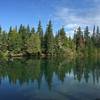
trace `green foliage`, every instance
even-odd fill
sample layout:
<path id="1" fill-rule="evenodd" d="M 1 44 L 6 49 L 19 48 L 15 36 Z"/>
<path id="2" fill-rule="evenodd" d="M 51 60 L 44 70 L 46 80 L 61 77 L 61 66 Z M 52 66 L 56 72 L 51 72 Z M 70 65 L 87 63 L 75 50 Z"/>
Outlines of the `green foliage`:
<path id="1" fill-rule="evenodd" d="M 58 54 L 62 54 L 68 50 L 66 49 L 68 49 L 70 44 L 68 42 L 68 38 L 66 37 L 66 33 L 64 29 L 65 28 L 61 28 L 58 32 L 58 33 L 55 38 L 55 39 L 56 53 Z"/>
<path id="2" fill-rule="evenodd" d="M 41 23 L 41 21 L 39 21 L 37 32 L 38 36 L 39 35 L 41 43 L 41 52 L 45 51 L 44 50 L 44 38 L 43 31 Z"/>
<path id="3" fill-rule="evenodd" d="M 54 36 L 53 35 L 52 24 L 50 20 L 49 23 L 47 26 L 45 35 L 44 39 L 45 45 L 45 52 L 46 54 L 50 54 L 53 55 L 54 51 Z"/>
<path id="4" fill-rule="evenodd" d="M 9 55 L 15 55 L 13 56 L 22 55 L 28 55 L 26 54 L 34 55 L 32 54 L 36 55 L 39 54 L 43 55 L 48 56 L 48 55 L 53 56 L 59 55 L 74 56 L 77 54 L 79 55 L 86 56 L 95 54 L 99 53 L 100 45 L 100 34 L 98 25 L 97 28 L 94 26 L 93 31 L 93 33 L 90 32 L 88 27 L 87 25 L 84 31 L 82 31 L 81 27 L 78 27 L 76 31 L 75 32 L 74 37 L 68 37 L 65 31 L 64 27 L 63 27 L 59 30 L 55 36 L 54 35 L 53 30 L 52 23 L 50 20 L 46 28 L 45 34 L 43 31 L 42 24 L 41 26 L 41 21 L 39 21 L 38 27 L 36 32 L 34 27 L 30 28 L 30 26 L 29 25 L 25 26 L 21 24 L 19 28 L 15 27 L 15 28 L 10 27 L 9 32 L 4 32 L 0 26 L 0 55 L 8 56 Z"/>
<path id="5" fill-rule="evenodd" d="M 13 51 L 12 52 L 16 51 L 17 47 L 18 34 L 16 30 L 11 28 L 10 29 L 10 30 L 8 34 L 9 38 L 7 39 L 9 39 L 8 43 L 9 41 L 8 45 L 9 43 L 9 51 Z"/>
<path id="6" fill-rule="evenodd" d="M 84 42 L 83 33 L 80 26 L 79 28 L 78 26 L 78 28 L 75 34 L 76 35 L 75 38 L 76 48 L 76 52 L 78 50 L 82 50 L 84 47 Z"/>
<path id="7" fill-rule="evenodd" d="M 41 42 L 38 34 L 32 34 L 27 40 L 27 52 L 31 54 L 36 54 L 41 52 L 41 45 L 40 47 Z"/>

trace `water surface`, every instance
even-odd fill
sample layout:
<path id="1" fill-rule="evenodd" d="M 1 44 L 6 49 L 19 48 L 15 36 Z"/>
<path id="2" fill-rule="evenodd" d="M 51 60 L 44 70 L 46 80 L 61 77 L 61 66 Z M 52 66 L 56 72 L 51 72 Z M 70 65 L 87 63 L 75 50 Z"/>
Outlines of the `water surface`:
<path id="1" fill-rule="evenodd" d="M 14 59 L 6 61 L 2 60 L 0 62 L 0 100 L 100 100 L 100 62 L 98 58 L 90 58 L 82 59 L 78 58 L 74 60 L 70 60 L 57 58 L 47 59 L 40 59 L 34 58 L 28 59 L 22 58 L 24 59 Z"/>

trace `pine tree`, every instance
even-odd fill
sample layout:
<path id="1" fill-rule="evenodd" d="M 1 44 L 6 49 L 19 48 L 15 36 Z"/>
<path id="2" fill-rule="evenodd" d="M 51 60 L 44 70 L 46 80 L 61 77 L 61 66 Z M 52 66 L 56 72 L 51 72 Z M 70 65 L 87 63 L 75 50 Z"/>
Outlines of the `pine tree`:
<path id="1" fill-rule="evenodd" d="M 50 54 L 53 55 L 54 51 L 54 43 L 53 45 L 54 41 L 54 38 L 53 33 L 52 24 L 50 20 L 49 23 L 47 26 L 45 36 L 45 52 L 46 54 Z"/>
<path id="2" fill-rule="evenodd" d="M 60 37 L 62 44 L 63 48 L 65 45 L 65 48 L 68 44 L 67 43 L 66 31 L 65 33 L 64 27 L 62 27 L 59 32 Z"/>
<path id="3" fill-rule="evenodd" d="M 95 26 L 94 24 L 93 33 L 93 37 L 97 36 L 96 35 Z"/>
<path id="4" fill-rule="evenodd" d="M 81 31 L 81 27 L 78 27 L 77 31 L 76 32 L 76 37 L 75 35 L 76 39 L 75 42 L 76 40 L 76 50 L 80 49 L 84 47 L 84 43 L 83 32 Z"/>
<path id="5" fill-rule="evenodd" d="M 0 25 L 0 46 L 2 43 L 2 29 Z"/>
<path id="6" fill-rule="evenodd" d="M 27 37 L 28 39 L 31 34 L 30 27 L 28 24 L 26 29 L 27 33 L 26 31 L 27 35 Z"/>
<path id="7" fill-rule="evenodd" d="M 96 46 L 99 47 L 100 47 L 100 35 L 99 26 L 97 26 L 96 37 Z"/>
<path id="8" fill-rule="evenodd" d="M 37 32 L 38 36 L 39 35 L 41 42 L 41 52 L 45 51 L 44 50 L 44 40 L 43 31 L 41 23 L 41 21 L 39 21 Z"/>
<path id="9" fill-rule="evenodd" d="M 35 34 L 35 30 L 33 26 L 31 30 L 31 35 L 34 34 Z"/>
<path id="10" fill-rule="evenodd" d="M 90 33 L 87 25 L 84 31 L 84 35 L 85 43 L 85 47 L 87 47 L 91 44 L 89 43 L 90 39 L 89 35 Z"/>
<path id="11" fill-rule="evenodd" d="M 17 33 L 16 29 L 12 29 L 12 28 L 11 26 L 8 34 L 8 37 L 9 41 L 8 39 L 9 45 L 9 51 L 15 53 L 16 51 L 17 38 Z"/>
<path id="12" fill-rule="evenodd" d="M 19 34 L 21 38 L 21 52 L 26 53 L 27 45 L 26 47 L 26 42 L 28 37 L 27 28 L 21 24 L 19 30 Z"/>
<path id="13" fill-rule="evenodd" d="M 91 40 L 94 47 L 96 43 L 96 31 L 95 26 L 94 24 L 93 32 L 91 38 Z"/>
<path id="14" fill-rule="evenodd" d="M 68 42 L 68 38 L 66 37 L 66 33 L 64 29 L 64 27 L 62 27 L 58 32 L 58 34 L 56 36 L 56 44 L 59 49 L 57 50 L 55 50 L 61 54 L 64 54 L 62 53 L 66 52 L 66 50 L 67 50 L 69 45 Z"/>

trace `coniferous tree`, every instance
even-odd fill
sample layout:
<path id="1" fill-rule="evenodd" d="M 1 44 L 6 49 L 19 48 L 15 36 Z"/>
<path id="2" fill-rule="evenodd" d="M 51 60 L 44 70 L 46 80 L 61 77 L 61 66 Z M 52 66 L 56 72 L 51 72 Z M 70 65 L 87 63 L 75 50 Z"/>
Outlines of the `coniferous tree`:
<path id="1" fill-rule="evenodd" d="M 2 29 L 0 25 L 0 46 L 2 43 Z"/>
<path id="2" fill-rule="evenodd" d="M 27 52 L 30 54 L 40 54 L 41 50 L 41 45 L 40 47 L 41 42 L 38 34 L 36 33 L 37 34 L 32 34 L 27 40 L 27 47 L 28 45 Z"/>
<path id="3" fill-rule="evenodd" d="M 41 21 L 39 21 L 38 28 L 36 32 L 34 27 L 30 28 L 30 26 L 28 25 L 26 26 L 20 25 L 19 29 L 17 29 L 17 25 L 15 28 L 10 27 L 9 31 L 8 33 L 2 30 L 1 26 L 0 29 L 0 55 L 5 53 L 9 51 L 9 54 L 18 55 L 16 54 L 21 54 L 23 55 L 28 54 L 32 55 L 33 54 L 39 54 L 41 53 L 45 55 L 52 55 L 57 54 L 55 55 L 62 54 L 68 54 L 73 53 L 76 49 L 77 53 L 80 52 L 79 54 L 84 53 L 84 50 L 88 55 L 93 52 L 94 52 L 94 54 L 100 50 L 100 37 L 99 26 L 97 26 L 97 31 L 95 28 L 95 26 L 94 26 L 92 35 L 89 31 L 88 27 L 87 25 L 84 31 L 81 30 L 81 27 L 77 27 L 79 28 L 76 30 L 73 38 L 71 37 L 68 38 L 63 26 L 58 32 L 54 38 L 54 35 L 51 21 L 50 20 L 47 26 L 45 34 L 43 34 L 43 30 L 42 28 Z"/>
<path id="4" fill-rule="evenodd" d="M 41 23 L 41 21 L 39 21 L 37 32 L 37 35 L 38 33 L 41 41 L 41 52 L 45 51 L 44 50 L 44 40 L 43 31 Z"/>
<path id="5" fill-rule="evenodd" d="M 28 38 L 27 28 L 25 26 L 21 25 L 19 29 L 19 33 L 21 37 L 21 52 L 26 53 L 26 51 L 27 47 L 26 42 Z"/>
<path id="6" fill-rule="evenodd" d="M 65 52 L 68 46 L 68 40 L 66 36 L 66 33 L 63 26 L 58 32 L 58 42 L 59 48 L 62 53 Z"/>
<path id="7" fill-rule="evenodd" d="M 2 45 L 6 47 L 8 46 L 7 42 L 8 36 L 6 32 L 4 31 L 2 31 L 2 39 L 1 37 L 2 41 Z"/>
<path id="8" fill-rule="evenodd" d="M 93 32 L 91 38 L 91 40 L 94 47 L 96 43 L 96 31 L 95 26 L 94 24 Z"/>
<path id="9" fill-rule="evenodd" d="M 53 45 L 54 39 L 53 33 L 52 24 L 50 20 L 49 23 L 47 26 L 45 36 L 45 52 L 46 54 L 50 54 L 53 55 L 54 51 L 54 43 Z"/>
<path id="10" fill-rule="evenodd" d="M 27 33 L 26 31 L 27 35 L 27 37 L 28 39 L 31 34 L 30 27 L 28 24 L 26 29 Z"/>
<path id="11" fill-rule="evenodd" d="M 96 35 L 95 25 L 94 24 L 93 33 L 93 37 L 97 36 Z"/>
<path id="12" fill-rule="evenodd" d="M 11 27 L 8 34 L 8 39 L 9 47 L 9 51 L 13 53 L 17 53 L 18 49 L 18 41 L 19 43 L 18 38 L 18 34 L 16 29 L 14 28 L 13 30 L 12 27 Z"/>
<path id="13" fill-rule="evenodd" d="M 84 31 L 84 35 L 85 43 L 85 47 L 87 47 L 91 44 L 89 43 L 90 41 L 89 33 L 90 34 L 88 27 L 87 25 Z"/>
<path id="14" fill-rule="evenodd" d="M 41 21 L 39 21 L 37 32 L 39 34 L 40 38 L 43 38 L 43 31 L 41 23 Z"/>
<path id="15" fill-rule="evenodd" d="M 61 53 L 61 44 L 60 37 L 60 33 L 59 30 L 55 37 L 55 53 L 58 55 L 62 54 Z"/>
<path id="16" fill-rule="evenodd" d="M 100 47 L 100 35 L 99 26 L 97 26 L 96 37 L 96 46 L 99 47 Z"/>
<path id="17" fill-rule="evenodd" d="M 75 35 L 76 41 L 75 39 L 76 43 L 76 50 L 80 49 L 84 47 L 84 43 L 83 32 L 81 31 L 81 27 L 78 27 L 77 31 L 76 32 L 76 37 Z"/>
<path id="18" fill-rule="evenodd" d="M 33 26 L 31 30 L 31 35 L 34 34 L 35 34 L 35 30 Z"/>

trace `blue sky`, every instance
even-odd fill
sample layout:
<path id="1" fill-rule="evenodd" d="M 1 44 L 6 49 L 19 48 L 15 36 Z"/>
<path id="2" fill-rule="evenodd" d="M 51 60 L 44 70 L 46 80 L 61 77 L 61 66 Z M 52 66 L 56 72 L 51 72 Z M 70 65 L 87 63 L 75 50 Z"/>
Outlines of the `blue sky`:
<path id="1" fill-rule="evenodd" d="M 63 26 L 64 26 L 66 31 L 68 35 L 72 35 L 73 31 L 76 27 L 80 25 L 81 26 L 84 28 L 87 24 L 91 29 L 94 25 L 100 25 L 100 9 L 99 4 L 100 6 L 100 0 L 0 0 L 0 25 L 4 28 L 2 29 L 9 30 L 7 29 L 11 26 L 18 26 L 21 24 L 27 25 L 28 24 L 31 26 L 35 26 L 33 27 L 37 28 L 38 21 L 41 20 L 43 28 L 45 29 L 46 25 L 47 24 L 49 19 L 51 19 L 53 24 L 55 34 L 57 30 Z"/>

